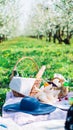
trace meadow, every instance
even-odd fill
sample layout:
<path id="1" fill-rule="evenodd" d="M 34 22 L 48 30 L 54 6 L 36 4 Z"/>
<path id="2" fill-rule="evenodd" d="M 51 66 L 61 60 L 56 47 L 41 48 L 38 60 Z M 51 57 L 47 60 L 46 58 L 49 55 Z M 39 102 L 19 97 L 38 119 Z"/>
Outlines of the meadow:
<path id="1" fill-rule="evenodd" d="M 10 90 L 9 89 L 10 76 L 17 61 L 21 58 L 25 56 L 27 56 L 33 58 L 38 66 L 39 70 L 43 64 L 44 65 L 46 66 L 46 69 L 43 75 L 43 78 L 44 80 L 53 78 L 53 77 L 55 73 L 59 73 L 63 75 L 65 78 L 70 80 L 71 81 L 70 84 L 71 90 L 73 91 L 73 56 L 73 39 L 71 39 L 71 44 L 69 45 L 63 44 L 65 43 L 60 44 L 57 42 L 58 43 L 48 42 L 46 41 L 44 37 L 42 40 L 34 39 L 36 38 L 22 37 L 18 37 L 11 40 L 3 41 L 5 42 L 0 43 L 0 115 L 1 113 L 2 106 L 5 100 L 6 92 Z M 28 77 L 30 76 L 35 77 L 35 76 L 37 73 L 37 71 L 35 67 L 31 61 L 26 59 L 20 64 L 20 68 L 19 66 L 18 70 L 20 74 L 24 74 L 22 75 Z"/>

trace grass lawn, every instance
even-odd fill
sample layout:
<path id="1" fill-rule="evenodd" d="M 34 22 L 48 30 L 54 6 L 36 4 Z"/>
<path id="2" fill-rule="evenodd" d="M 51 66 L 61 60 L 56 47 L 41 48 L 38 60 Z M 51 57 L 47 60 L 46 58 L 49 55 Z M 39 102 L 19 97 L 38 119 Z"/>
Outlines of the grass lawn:
<path id="1" fill-rule="evenodd" d="M 49 79 L 53 77 L 54 73 L 58 73 L 62 74 L 65 78 L 70 79 L 71 79 L 71 86 L 73 86 L 73 39 L 71 39 L 71 44 L 69 45 L 63 44 L 65 43 L 60 44 L 56 43 L 55 45 L 52 41 L 51 43 L 47 42 L 46 41 L 45 39 L 41 40 L 24 37 L 19 37 L 12 40 L 10 40 L 0 43 L 0 110 L 1 112 L 1 108 L 4 102 L 6 93 L 9 89 L 10 76 L 12 72 L 13 68 L 17 61 L 19 59 L 24 56 L 28 56 L 34 59 L 40 69 L 42 65 L 46 65 L 46 70 L 43 76 L 43 80 L 44 79 L 48 78 Z M 37 72 L 34 65 L 33 65 L 31 61 L 27 60 L 24 60 L 26 61 L 21 63 L 18 69 L 19 73 L 20 73 L 24 74 L 22 75 L 28 77 L 30 75 L 35 76 Z M 72 89 L 73 91 L 73 88 L 71 88 Z"/>

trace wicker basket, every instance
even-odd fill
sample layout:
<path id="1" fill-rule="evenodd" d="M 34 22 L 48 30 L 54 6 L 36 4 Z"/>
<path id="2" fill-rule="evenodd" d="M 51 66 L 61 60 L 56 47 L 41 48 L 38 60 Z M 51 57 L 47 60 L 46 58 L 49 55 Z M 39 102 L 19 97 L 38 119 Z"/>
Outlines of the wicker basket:
<path id="1" fill-rule="evenodd" d="M 42 76 L 46 68 L 47 67 L 43 66 L 39 69 L 38 65 L 36 63 L 33 58 L 29 57 L 25 57 L 27 56 L 20 58 L 16 63 L 13 69 L 12 74 L 10 77 L 11 80 L 14 76 L 14 74 L 17 70 L 18 72 L 18 66 L 21 62 L 22 61 L 26 59 L 28 59 L 30 62 L 31 60 L 35 67 L 36 72 L 37 70 L 37 74 L 35 76 L 36 79 L 34 85 L 32 87 L 30 94 L 30 96 L 33 96 L 36 92 L 35 87 L 39 87 L 41 83 L 42 79 Z M 12 91 L 14 96 L 18 97 L 22 97 L 25 96 L 13 90 Z"/>

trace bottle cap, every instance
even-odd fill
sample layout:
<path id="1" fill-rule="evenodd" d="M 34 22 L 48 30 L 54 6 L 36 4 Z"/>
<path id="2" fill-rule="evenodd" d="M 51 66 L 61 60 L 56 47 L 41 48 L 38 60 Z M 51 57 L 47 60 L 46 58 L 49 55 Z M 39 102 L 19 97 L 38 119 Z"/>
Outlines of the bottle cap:
<path id="1" fill-rule="evenodd" d="M 66 81 L 66 83 L 65 81 L 63 85 L 66 87 L 70 86 L 69 85 L 69 82 Z"/>

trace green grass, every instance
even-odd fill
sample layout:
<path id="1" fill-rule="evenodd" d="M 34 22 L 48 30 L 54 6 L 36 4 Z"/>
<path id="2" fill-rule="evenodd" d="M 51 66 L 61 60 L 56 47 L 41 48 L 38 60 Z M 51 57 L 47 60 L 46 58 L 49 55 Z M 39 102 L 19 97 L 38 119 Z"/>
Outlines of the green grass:
<path id="1" fill-rule="evenodd" d="M 49 78 L 48 79 L 53 77 L 54 73 L 58 73 L 62 74 L 65 78 L 73 80 L 73 39 L 71 39 L 71 43 L 70 45 L 62 44 L 57 44 L 59 43 L 54 44 L 52 41 L 51 43 L 47 42 L 43 37 L 43 40 L 34 39 L 25 37 L 19 37 L 12 40 L 10 40 L 0 43 L 0 89 L 1 93 L 0 94 L 0 111 L 4 101 L 6 92 L 8 91 L 10 79 L 10 76 L 12 72 L 13 68 L 16 63 L 18 59 L 24 56 L 28 56 L 34 59 L 40 69 L 42 65 L 46 65 L 46 70 L 43 76 L 44 80 L 45 78 Z M 31 61 L 27 60 L 24 60 L 24 63 L 20 64 L 18 71 L 23 74 L 23 75 L 28 77 L 29 75 L 34 76 L 35 76 L 37 72 L 34 66 Z M 73 82 L 71 82 L 71 87 L 73 84 Z"/>
<path id="2" fill-rule="evenodd" d="M 0 88 L 0 115 L 1 117 L 2 105 L 4 104 L 6 96 L 6 94 L 8 90 L 7 88 L 4 89 Z"/>

